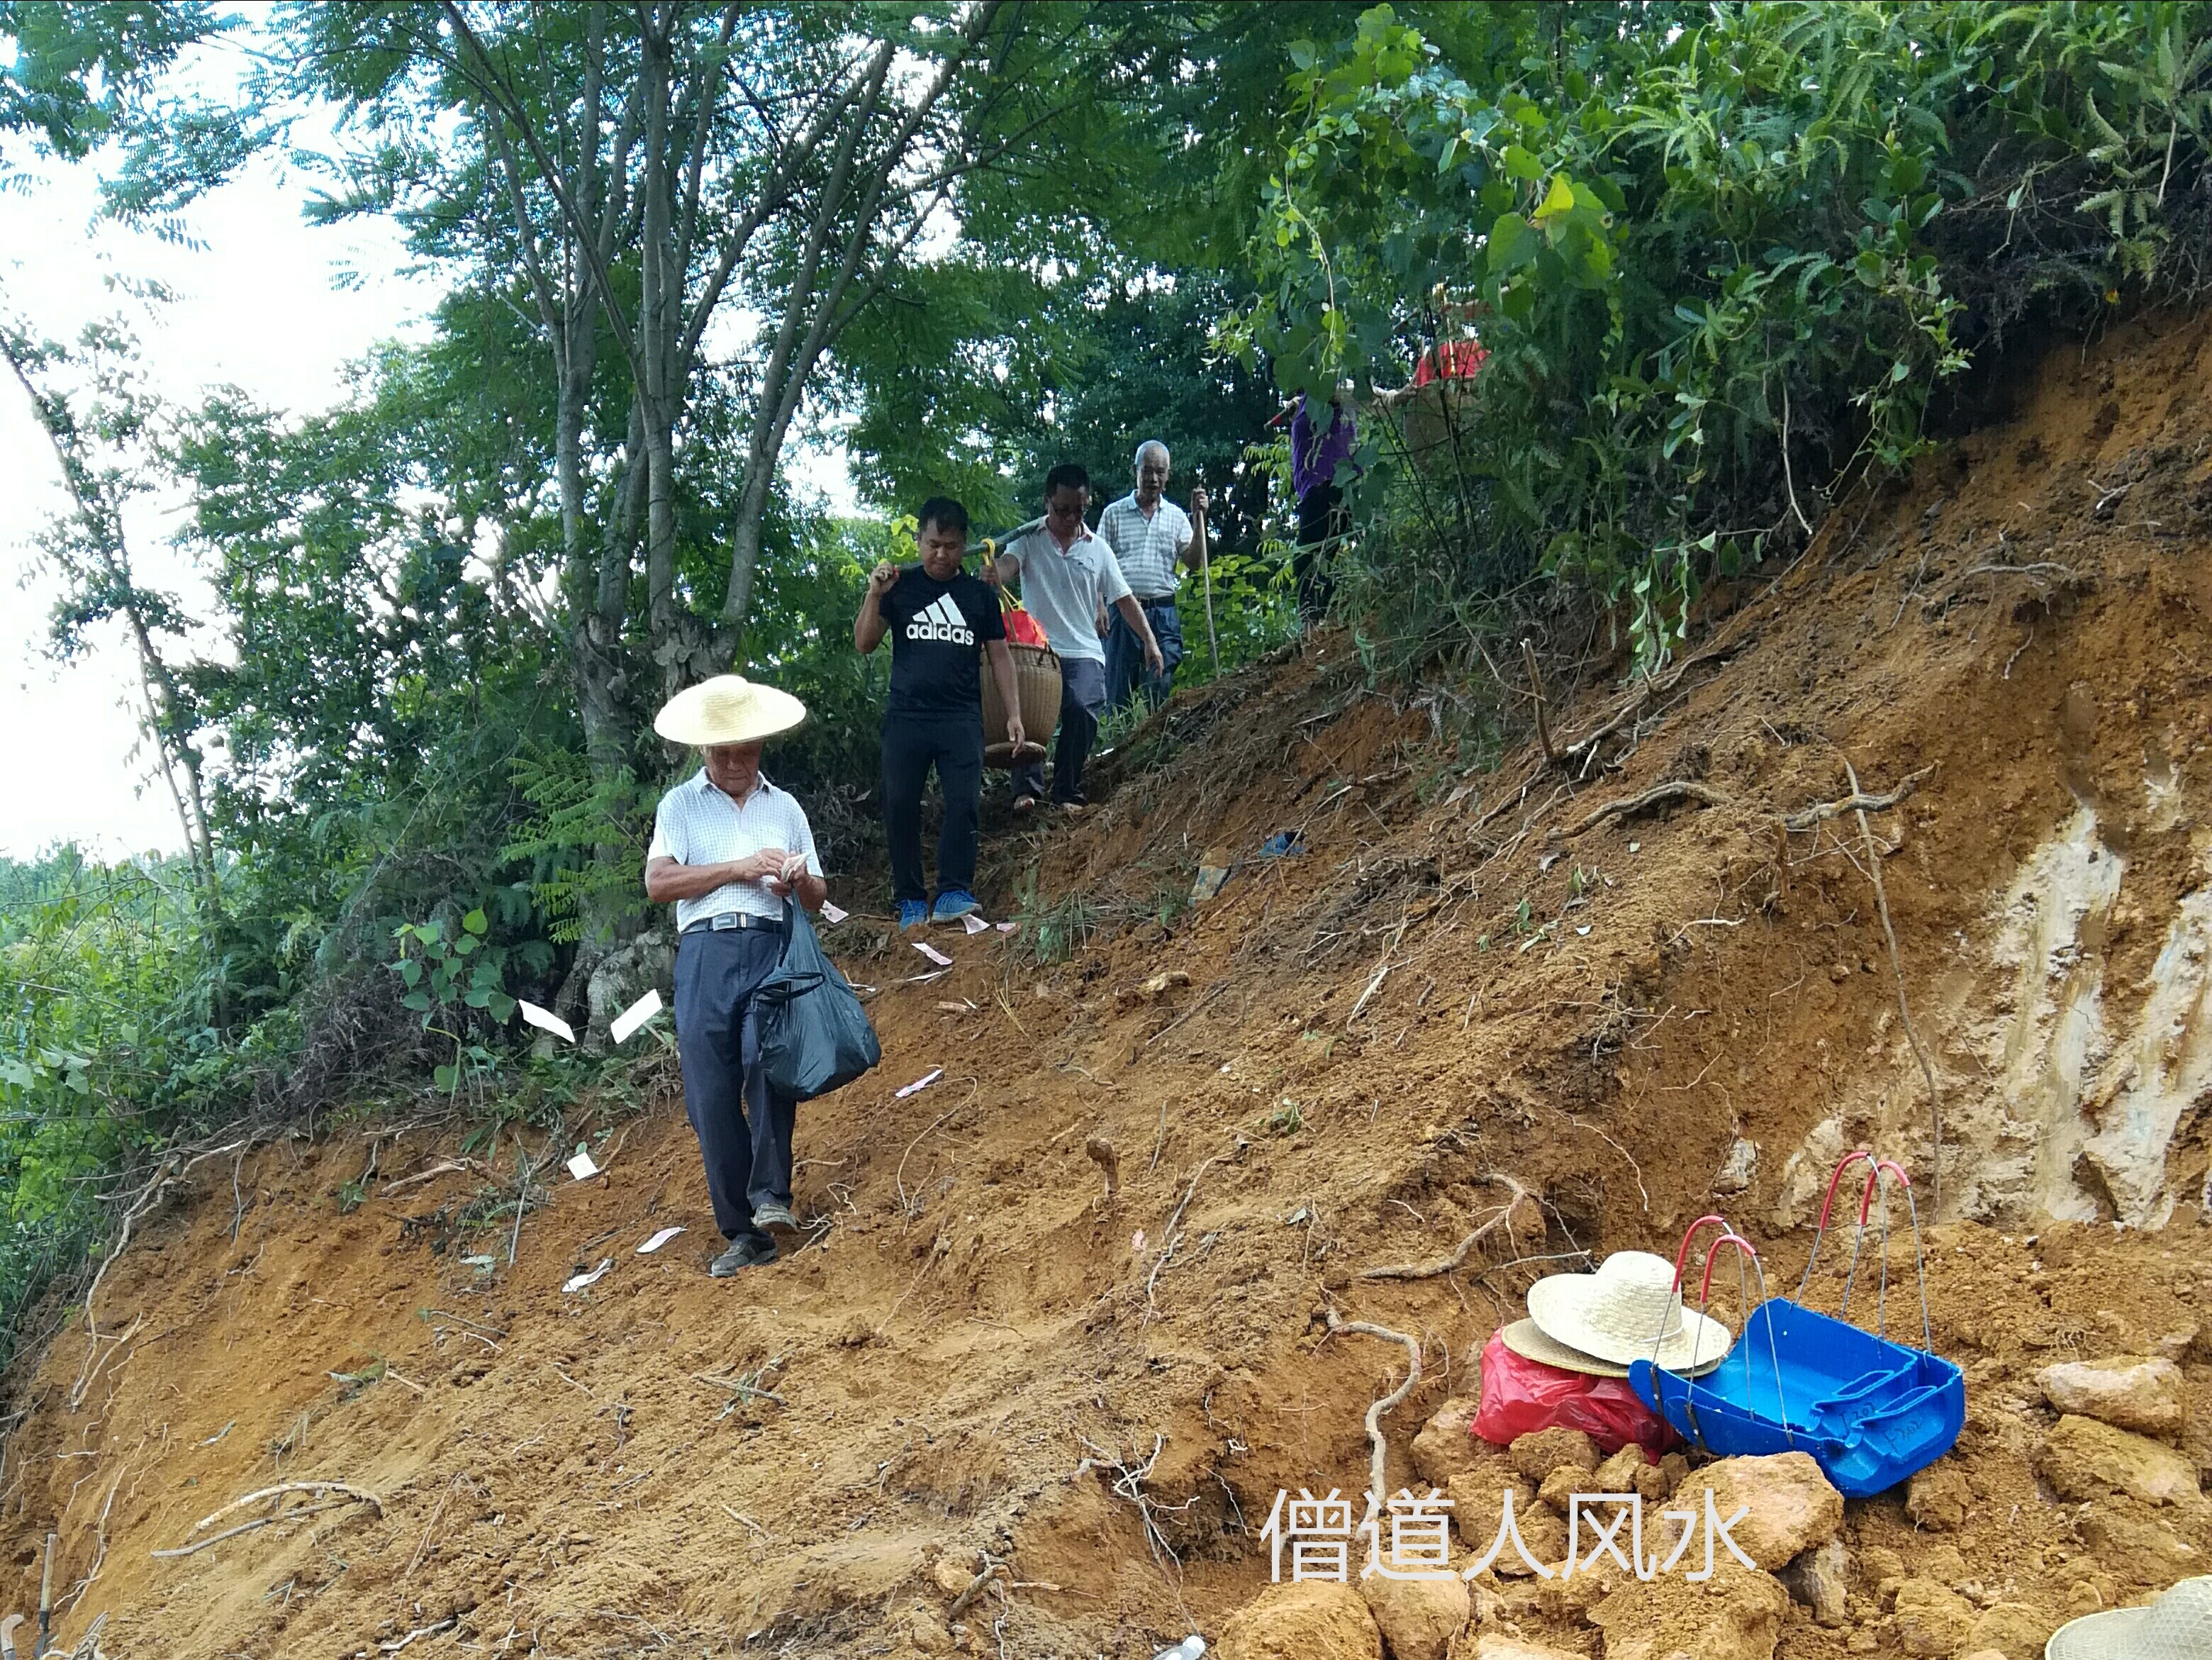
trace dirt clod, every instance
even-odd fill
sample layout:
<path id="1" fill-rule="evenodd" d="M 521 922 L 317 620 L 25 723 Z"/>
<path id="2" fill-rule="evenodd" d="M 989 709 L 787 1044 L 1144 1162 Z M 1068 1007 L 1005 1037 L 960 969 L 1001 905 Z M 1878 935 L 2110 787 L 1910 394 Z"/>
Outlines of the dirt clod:
<path id="1" fill-rule="evenodd" d="M 1382 1660 L 1382 1636 L 1360 1593 L 1340 1583 L 1310 1582 L 1272 1585 L 1229 1618 L 1224 1627 L 1218 1651 L 1220 1660 Z"/>
<path id="2" fill-rule="evenodd" d="M 2100 1360 L 2063 1363 L 2043 1369 L 2038 1380 L 2046 1400 L 2057 1412 L 2080 1414 L 2121 1429 L 2150 1436 L 2172 1436 L 2182 1429 L 2187 1414 L 2182 1370 L 2169 1358 L 2121 1357 Z"/>

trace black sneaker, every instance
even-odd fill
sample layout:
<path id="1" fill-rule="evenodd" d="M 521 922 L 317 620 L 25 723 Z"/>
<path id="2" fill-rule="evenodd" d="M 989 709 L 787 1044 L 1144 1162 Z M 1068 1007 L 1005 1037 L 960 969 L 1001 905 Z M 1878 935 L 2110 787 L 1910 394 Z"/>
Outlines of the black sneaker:
<path id="1" fill-rule="evenodd" d="M 774 1240 L 762 1235 L 748 1234 L 739 1237 L 710 1263 L 709 1273 L 712 1277 L 730 1277 L 745 1268 L 774 1262 L 779 1254 Z"/>

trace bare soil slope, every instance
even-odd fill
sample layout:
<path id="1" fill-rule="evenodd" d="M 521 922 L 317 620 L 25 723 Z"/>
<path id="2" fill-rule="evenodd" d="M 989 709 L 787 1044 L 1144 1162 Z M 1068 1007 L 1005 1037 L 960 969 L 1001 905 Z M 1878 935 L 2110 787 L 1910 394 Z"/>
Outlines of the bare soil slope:
<path id="1" fill-rule="evenodd" d="M 1465 781 L 1445 773 L 1434 693 L 1398 704 L 1359 690 L 1342 646 L 1178 700 L 1135 740 L 1094 815 L 1000 841 L 994 915 L 1030 868 L 1091 931 L 1064 963 L 1020 964 L 1000 934 L 938 940 L 957 963 L 944 977 L 864 918 L 836 939 L 855 979 L 880 985 L 881 1072 L 802 1114 L 798 1199 L 817 1243 L 733 1282 L 705 1278 L 713 1236 L 694 1144 L 663 1071 L 653 1104 L 507 1243 L 457 1225 L 486 1183 L 441 1129 L 340 1128 L 205 1165 L 108 1272 L 96 1308 L 19 1377 L 3 1481 L 15 1608 L 35 1602 L 40 1539 L 58 1529 L 66 1639 L 102 1612 L 110 1656 L 648 1654 L 1143 1656 L 1190 1628 L 1213 1634 L 1267 1578 L 1255 1533 L 1280 1487 L 1364 1489 L 1367 1404 L 1405 1376 L 1401 1347 L 1328 1330 L 1331 1310 L 1415 1335 L 1425 1376 L 1385 1421 L 1395 1491 L 1423 1419 L 1474 1386 L 1474 1358 L 1546 1259 L 1637 1245 L 1669 1254 L 1690 1219 L 1721 1207 L 1792 1286 L 1828 1168 L 1861 1142 L 1905 1164 L 1921 1199 L 1934 1340 L 1970 1377 L 1958 1513 L 1908 1520 L 1900 1494 L 1850 1506 L 1853 1594 L 1842 1627 L 1790 1608 L 1781 1654 L 1936 1652 L 1893 1602 L 1899 1575 L 1963 1587 L 1988 1645 L 2022 1660 L 2069 1611 L 2136 1596 L 2212 1549 L 2212 1505 L 2061 1502 L 2037 1472 L 2050 1425 L 2035 1374 L 2055 1359 L 2142 1352 L 2178 1359 L 2195 1413 L 2179 1444 L 2200 1472 L 2212 1462 L 2212 1329 L 2202 1336 L 2212 942 L 2212 479 L 2206 325 L 2158 323 L 2051 357 L 2014 417 L 1936 456 L 1910 485 L 1839 506 L 1801 560 L 1716 597 L 1680 666 L 1636 688 L 1605 661 L 1549 708 L 1557 764 L 1527 745 Z M 1486 1612 L 1575 1652 L 1636 1651 L 1570 1597 L 1486 1602 Z M 228 1501 L 288 1481 L 339 1481 L 373 1495 L 158 1558 L 268 1512 Z M 1375 1280 L 1376 1268 L 1434 1262 L 1504 1207 L 1507 1177 L 1532 1193 L 1447 1274 Z M 1877 862 L 1907 1007 L 1941 1098 L 1940 1200 L 1930 1103 L 1870 873 Z M 1236 859 L 1219 896 L 1182 915 L 1196 866 Z M 1856 818 L 1848 775 L 1893 806 Z M 1263 860 L 1262 838 L 1291 829 L 1304 851 Z M 984 1551 L 1008 1569 L 963 1600 Z M 690 1230 L 651 1257 L 634 1247 L 670 1224 Z M 609 1257 L 606 1277 L 574 1294 L 562 1282 Z M 1119 1164 L 1110 1198 L 1092 1141 Z"/>

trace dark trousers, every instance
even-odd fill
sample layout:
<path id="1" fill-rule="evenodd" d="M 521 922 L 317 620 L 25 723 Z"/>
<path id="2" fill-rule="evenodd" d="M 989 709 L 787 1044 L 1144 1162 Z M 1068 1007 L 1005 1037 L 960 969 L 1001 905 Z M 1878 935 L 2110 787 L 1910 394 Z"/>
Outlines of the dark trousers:
<path id="1" fill-rule="evenodd" d="M 1333 599 L 1334 583 L 1329 569 L 1336 550 L 1348 526 L 1348 515 L 1344 512 L 1342 491 L 1334 484 L 1318 484 L 1298 502 L 1297 544 L 1292 560 L 1297 608 L 1302 623 L 1310 626 L 1325 617 Z"/>
<path id="2" fill-rule="evenodd" d="M 1062 684 L 1052 789 L 1053 800 L 1061 803 L 1083 801 L 1082 775 L 1105 706 L 1106 678 L 1104 664 L 1094 659 L 1060 658 Z M 1013 769 L 1012 787 L 1015 796 L 1041 796 L 1044 792 L 1043 762 L 1033 761 Z M 1028 734 L 1032 741 L 1042 741 L 1043 734 Z"/>
<path id="3" fill-rule="evenodd" d="M 780 960 L 783 940 L 780 929 L 710 930 L 701 928 L 680 936 L 675 972 L 675 1018 L 687 1115 L 700 1142 L 716 1225 L 726 1240 L 749 1234 L 764 1237 L 751 1222 L 756 1204 L 790 1202 L 795 1103 L 772 1098 L 762 1068 L 752 995 Z"/>
<path id="4" fill-rule="evenodd" d="M 1175 671 L 1185 654 L 1179 615 L 1172 598 L 1139 601 L 1162 653 L 1164 672 L 1156 677 L 1146 671 L 1142 643 L 1116 607 L 1113 611 L 1106 646 L 1107 706 L 1114 708 L 1124 705 L 1141 689 L 1149 708 L 1156 710 L 1170 696 Z"/>
<path id="5" fill-rule="evenodd" d="M 921 804 L 927 776 L 934 765 L 945 808 L 936 854 L 939 891 L 972 890 L 975 872 L 985 747 L 980 708 L 957 715 L 887 712 L 882 727 L 881 745 L 884 817 L 896 900 L 927 900 L 921 853 Z"/>

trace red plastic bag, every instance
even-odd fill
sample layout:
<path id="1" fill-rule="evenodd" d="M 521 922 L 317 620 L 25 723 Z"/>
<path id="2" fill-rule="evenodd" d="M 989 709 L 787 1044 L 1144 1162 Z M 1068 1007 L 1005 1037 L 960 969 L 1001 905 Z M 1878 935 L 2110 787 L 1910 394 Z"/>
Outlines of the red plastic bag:
<path id="1" fill-rule="evenodd" d="M 1000 593 L 1006 636 L 1009 644 L 1019 644 L 1038 648 L 1048 648 L 1048 641 L 1042 626 L 1033 615 L 1001 589 Z"/>
<path id="2" fill-rule="evenodd" d="M 1527 1359 L 1507 1347 L 1499 1335 L 1493 1335 L 1483 1352 L 1479 1410 L 1471 1429 L 1475 1437 L 1504 1446 L 1519 1437 L 1554 1426 L 1583 1431 L 1608 1455 L 1632 1441 L 1639 1444 L 1651 1459 L 1681 1444 L 1674 1430 L 1643 1404 L 1626 1381 L 1573 1372 Z"/>

